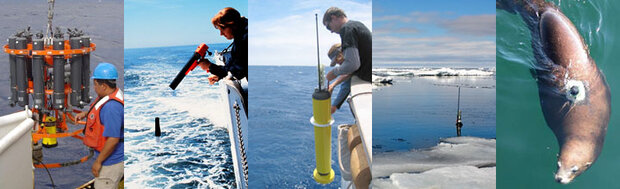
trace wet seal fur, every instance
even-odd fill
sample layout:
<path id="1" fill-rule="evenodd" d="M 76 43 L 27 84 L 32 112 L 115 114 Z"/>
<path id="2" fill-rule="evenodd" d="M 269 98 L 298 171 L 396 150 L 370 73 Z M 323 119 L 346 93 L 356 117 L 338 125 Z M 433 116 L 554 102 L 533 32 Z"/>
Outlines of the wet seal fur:
<path id="1" fill-rule="evenodd" d="M 540 101 L 544 116 L 547 123 L 554 133 L 560 146 L 560 151 L 557 164 L 558 168 L 555 177 L 556 182 L 567 184 L 590 167 L 596 160 L 602 150 L 611 112 L 611 98 L 610 91 L 604 76 L 590 56 L 583 39 L 570 20 L 552 4 L 541 0 L 496 0 L 496 6 L 512 13 L 519 13 L 532 32 L 532 45 L 537 63 L 535 69 L 539 92 Z"/>

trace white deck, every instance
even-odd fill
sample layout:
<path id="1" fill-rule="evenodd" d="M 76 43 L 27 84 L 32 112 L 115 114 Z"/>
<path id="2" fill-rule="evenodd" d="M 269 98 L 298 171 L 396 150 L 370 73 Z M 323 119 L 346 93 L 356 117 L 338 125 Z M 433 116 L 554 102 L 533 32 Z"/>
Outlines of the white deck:
<path id="1" fill-rule="evenodd" d="M 368 165 L 372 168 L 372 86 L 370 82 L 364 81 L 360 79 L 356 76 L 351 77 L 351 90 L 349 102 L 351 109 L 351 111 L 355 117 L 356 121 L 356 124 L 360 130 L 360 133 L 368 161 Z"/>

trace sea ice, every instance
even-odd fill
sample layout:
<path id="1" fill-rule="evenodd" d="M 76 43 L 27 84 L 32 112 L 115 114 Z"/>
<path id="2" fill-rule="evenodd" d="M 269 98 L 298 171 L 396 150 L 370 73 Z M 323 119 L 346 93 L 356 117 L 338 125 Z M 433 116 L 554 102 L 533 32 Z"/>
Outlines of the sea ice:
<path id="1" fill-rule="evenodd" d="M 419 174 L 411 173 L 395 173 L 386 179 L 374 179 L 372 183 L 372 188 L 438 188 L 449 189 L 453 188 L 457 189 L 464 188 L 495 188 L 496 183 L 495 179 L 496 171 L 496 167 L 479 168 L 472 166 L 457 166 L 453 167 L 446 167 L 430 170 Z"/>
<path id="2" fill-rule="evenodd" d="M 416 76 L 420 77 L 425 76 L 491 76 L 495 74 L 495 68 L 378 68 L 373 70 L 373 74 L 380 76 Z"/>
<path id="3" fill-rule="evenodd" d="M 391 152 L 374 154 L 372 167 L 373 185 L 378 188 L 495 188 L 496 140 L 473 137 L 454 137 L 442 139 L 438 145 L 427 149 L 418 149 L 407 152 Z"/>

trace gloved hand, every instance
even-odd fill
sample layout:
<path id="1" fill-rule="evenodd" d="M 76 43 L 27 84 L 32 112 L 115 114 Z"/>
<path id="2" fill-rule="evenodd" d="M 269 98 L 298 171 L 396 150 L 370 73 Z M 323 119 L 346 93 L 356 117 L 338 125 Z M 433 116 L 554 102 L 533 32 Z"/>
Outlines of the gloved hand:
<path id="1" fill-rule="evenodd" d="M 203 59 L 198 62 L 198 66 L 199 66 L 204 70 L 207 72 L 209 72 L 209 68 L 212 63 L 208 60 L 207 59 Z"/>

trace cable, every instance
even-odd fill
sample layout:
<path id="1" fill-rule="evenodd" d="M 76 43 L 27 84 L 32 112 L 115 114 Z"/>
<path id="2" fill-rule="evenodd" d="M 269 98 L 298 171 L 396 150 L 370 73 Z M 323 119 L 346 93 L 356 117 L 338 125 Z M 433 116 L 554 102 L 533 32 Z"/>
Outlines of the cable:
<path id="1" fill-rule="evenodd" d="M 343 164 L 342 165 L 341 150 L 341 144 L 340 139 L 341 141 L 340 134 L 339 132 L 337 139 L 338 139 L 338 162 L 342 173 L 351 174 L 349 171 L 345 170 Z M 348 127 L 348 132 L 350 132 L 351 128 L 350 126 L 346 126 Z"/>
<path id="2" fill-rule="evenodd" d="M 37 161 L 42 165 L 44 166 L 44 167 L 47 172 L 52 184 L 52 189 L 53 187 L 55 189 L 55 185 L 52 177 L 51 174 L 48 169 L 42 161 L 38 159 L 33 157 L 33 159 Z"/>

